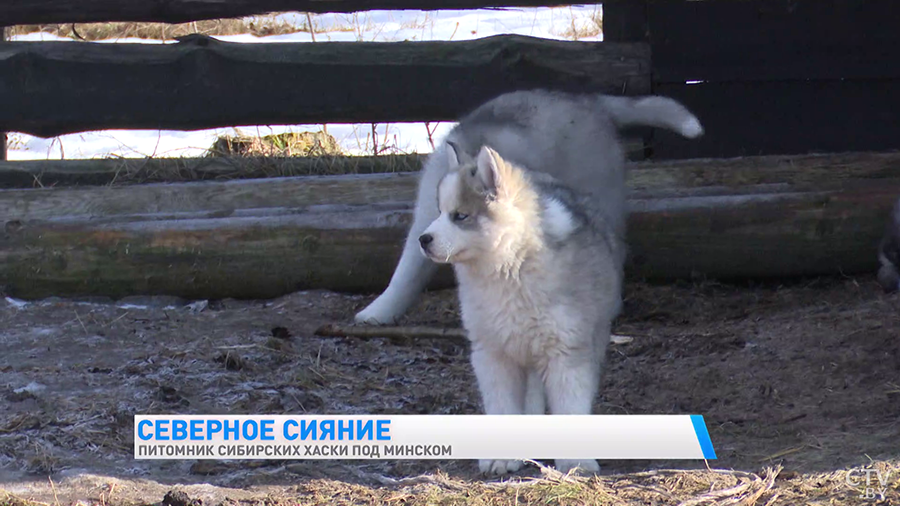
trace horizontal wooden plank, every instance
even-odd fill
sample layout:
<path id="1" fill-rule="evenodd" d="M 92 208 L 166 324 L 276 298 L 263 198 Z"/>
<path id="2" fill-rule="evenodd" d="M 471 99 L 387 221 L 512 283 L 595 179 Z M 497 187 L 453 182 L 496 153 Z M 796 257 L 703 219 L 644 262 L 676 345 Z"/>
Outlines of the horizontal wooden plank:
<path id="1" fill-rule="evenodd" d="M 28 188 L 119 184 L 140 184 L 166 182 L 246 179 L 312 175 L 361 174 L 407 172 L 419 170 L 426 155 L 410 154 L 404 155 L 314 157 L 213 157 L 191 158 L 129 158 L 50 160 L 32 160 L 0 162 L 0 188 Z"/>
<path id="2" fill-rule="evenodd" d="M 649 30 L 654 64 L 654 81 L 661 83 L 683 83 L 687 80 L 724 81 L 746 81 L 800 79 L 861 79 L 900 78 L 900 31 L 896 28 L 900 17 L 900 3 L 893 0 L 802 0 L 710 1 L 667 0 L 647 2 Z"/>
<path id="3" fill-rule="evenodd" d="M 485 101 L 510 90 L 537 88 L 642 94 L 650 92 L 648 45 L 557 41 L 506 34 L 472 41 L 372 43 L 345 42 L 262 44 L 227 43 L 201 36 L 189 36 L 179 43 L 165 45 L 58 42 L 9 42 L 0 45 L 0 129 L 47 136 L 97 129 L 195 129 L 239 125 L 453 120 Z"/>
<path id="4" fill-rule="evenodd" d="M 239 209 L 302 208 L 311 206 L 376 204 L 387 202 L 409 202 L 414 200 L 418 173 L 390 174 L 281 178 L 216 182 L 177 183 L 111 187 L 55 188 L 0 191 L 0 216 L 13 217 L 20 220 L 49 219 L 56 217 L 82 218 L 89 219 L 104 216 L 162 214 L 170 218 L 184 213 L 210 212 L 225 217 Z"/>
<path id="5" fill-rule="evenodd" d="M 103 295 L 118 297 L 134 294 L 169 294 L 192 298 L 246 297 L 267 298 L 306 288 L 325 288 L 342 291 L 365 291 L 381 285 L 393 259 L 397 257 L 409 216 L 408 209 L 398 206 L 392 209 L 372 208 L 318 212 L 251 215 L 245 214 L 223 218 L 193 216 L 170 220 L 137 220 L 132 217 L 118 221 L 100 220 L 59 223 L 31 223 L 6 234 L 0 241 L 0 282 L 6 285 L 6 292 L 23 298 L 74 295 Z M 445 271 L 441 286 L 449 286 L 453 275 Z"/>
<path id="6" fill-rule="evenodd" d="M 12 295 L 27 298 L 55 295 L 97 295 L 170 294 L 191 298 L 272 297 L 300 289 L 318 288 L 368 292 L 382 290 L 394 269 L 410 219 L 416 179 L 415 174 L 395 174 L 127 186 L 121 187 L 0 191 L 4 229 L 0 236 L 0 282 Z M 768 277 L 865 272 L 876 268 L 876 247 L 886 219 L 900 189 L 900 153 L 668 162 L 630 171 L 629 275 L 651 279 Z M 449 286 L 453 278 L 445 268 L 433 287 Z"/>
<path id="7" fill-rule="evenodd" d="M 50 160 L 0 161 L 0 188 L 32 188 L 88 185 L 129 184 L 215 180 L 226 180 L 315 175 L 338 175 L 407 172 L 419 170 L 427 155 L 421 154 L 401 155 L 312 157 L 223 157 L 181 158 L 129 158 Z M 643 138 L 626 138 L 622 140 L 630 161 L 645 159 Z"/>
<path id="8" fill-rule="evenodd" d="M 14 0 L 0 3 L 0 25 L 126 21 L 180 23 L 200 20 L 246 16 L 276 12 L 296 11 L 318 13 L 345 13 L 370 10 L 407 10 L 468 9 L 498 7 L 530 7 L 568 5 L 560 0 L 441 0 L 437 2 L 430 0 L 224 0 L 207 1 L 187 0 L 168 0 L 164 2 L 140 0 Z"/>
<path id="9" fill-rule="evenodd" d="M 192 213 L 204 213 L 208 217 L 227 217 L 239 210 L 292 209 L 413 202 L 416 193 L 418 173 L 406 173 L 305 177 L 279 177 L 262 179 L 69 188 L 61 187 L 20 190 L 0 190 L 0 216 L 19 221 L 46 220 L 62 217 L 69 219 L 93 219 L 116 216 L 134 216 L 145 221 L 152 213 L 158 219 L 172 219 Z M 797 193 L 839 188 L 853 181 L 876 181 L 900 177 L 900 153 L 852 153 L 838 155 L 780 156 L 631 163 L 626 176 L 632 199 L 641 199 L 762 193 Z M 288 167 L 294 160 L 282 160 Z"/>
<path id="10" fill-rule="evenodd" d="M 699 117 L 705 128 L 705 136 L 688 143 L 662 130 L 655 130 L 650 145 L 653 159 L 751 156 L 777 154 L 797 154 L 857 151 L 886 151 L 900 148 L 900 79 L 857 81 L 810 81 L 705 83 L 696 85 L 672 84 L 657 85 L 654 92 L 681 101 Z"/>

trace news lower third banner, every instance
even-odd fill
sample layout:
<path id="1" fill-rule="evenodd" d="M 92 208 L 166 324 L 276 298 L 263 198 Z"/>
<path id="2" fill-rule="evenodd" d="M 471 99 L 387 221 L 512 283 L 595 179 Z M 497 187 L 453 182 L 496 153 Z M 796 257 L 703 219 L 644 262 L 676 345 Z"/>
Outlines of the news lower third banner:
<path id="1" fill-rule="evenodd" d="M 303 415 L 135 415 L 135 459 L 568 459 L 716 459 L 703 416 L 699 415 L 376 415 L 353 416 Z"/>

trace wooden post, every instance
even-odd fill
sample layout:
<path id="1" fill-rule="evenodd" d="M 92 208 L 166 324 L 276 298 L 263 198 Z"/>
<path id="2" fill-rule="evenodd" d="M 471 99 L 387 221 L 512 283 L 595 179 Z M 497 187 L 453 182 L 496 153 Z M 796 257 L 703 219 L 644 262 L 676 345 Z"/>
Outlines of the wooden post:
<path id="1" fill-rule="evenodd" d="M 648 19 L 648 6 L 646 0 L 610 0 L 603 3 L 603 41 L 609 43 L 649 43 L 650 37 Z M 641 159 L 650 159 L 653 155 L 653 142 L 654 130 L 647 128 L 634 128 L 634 140 L 642 142 Z M 651 52 L 649 71 L 652 77 L 653 64 Z M 631 94 L 634 90 L 622 89 L 620 94 Z M 651 80 L 649 92 L 653 93 Z"/>
<path id="2" fill-rule="evenodd" d="M 649 40 L 647 17 L 647 5 L 645 0 L 615 0 L 604 2 L 603 7 L 603 40 L 610 42 L 644 42 Z"/>

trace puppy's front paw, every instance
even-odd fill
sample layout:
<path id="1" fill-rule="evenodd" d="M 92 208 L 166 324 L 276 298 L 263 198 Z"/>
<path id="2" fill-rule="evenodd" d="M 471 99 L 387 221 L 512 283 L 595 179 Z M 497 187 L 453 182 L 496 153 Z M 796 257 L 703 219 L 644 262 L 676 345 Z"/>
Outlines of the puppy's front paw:
<path id="1" fill-rule="evenodd" d="M 886 293 L 891 293 L 897 291 L 900 286 L 900 275 L 894 264 L 883 264 L 880 268 L 877 275 L 878 281 Z"/>
<path id="2" fill-rule="evenodd" d="M 479 468 L 482 473 L 488 475 L 502 475 L 515 472 L 522 468 L 523 462 L 519 460 L 501 460 L 481 459 L 479 462 Z"/>
<path id="3" fill-rule="evenodd" d="M 564 473 L 568 473 L 570 470 L 575 469 L 577 474 L 595 474 L 600 471 L 600 467 L 596 460 L 577 460 L 557 459 L 555 462 L 557 471 Z"/>
<path id="4" fill-rule="evenodd" d="M 379 297 L 364 309 L 355 315 L 355 321 L 358 323 L 375 325 L 382 324 L 393 324 L 400 315 L 389 301 L 386 301 Z"/>

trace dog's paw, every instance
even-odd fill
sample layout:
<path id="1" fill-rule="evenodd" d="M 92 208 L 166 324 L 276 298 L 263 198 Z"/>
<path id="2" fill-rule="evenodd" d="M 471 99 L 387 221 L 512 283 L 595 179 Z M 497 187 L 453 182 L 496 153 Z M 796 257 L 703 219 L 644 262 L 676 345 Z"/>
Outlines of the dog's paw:
<path id="1" fill-rule="evenodd" d="M 900 274 L 894 265 L 890 264 L 886 264 L 881 266 L 878 272 L 877 277 L 879 283 L 887 294 L 888 293 L 896 292 L 900 286 Z"/>
<path id="2" fill-rule="evenodd" d="M 585 475 L 598 473 L 600 471 L 600 467 L 596 460 L 578 460 L 558 459 L 555 461 L 557 472 L 566 473 L 574 469 L 577 474 Z"/>
<path id="3" fill-rule="evenodd" d="M 381 324 L 393 324 L 399 316 L 390 303 L 387 303 L 379 298 L 377 299 L 364 309 L 356 314 L 354 318 L 356 323 L 376 325 Z"/>
<path id="4" fill-rule="evenodd" d="M 515 472 L 522 468 L 523 464 L 523 461 L 517 460 L 501 460 L 481 459 L 479 462 L 479 468 L 482 473 L 488 475 L 502 475 Z"/>

